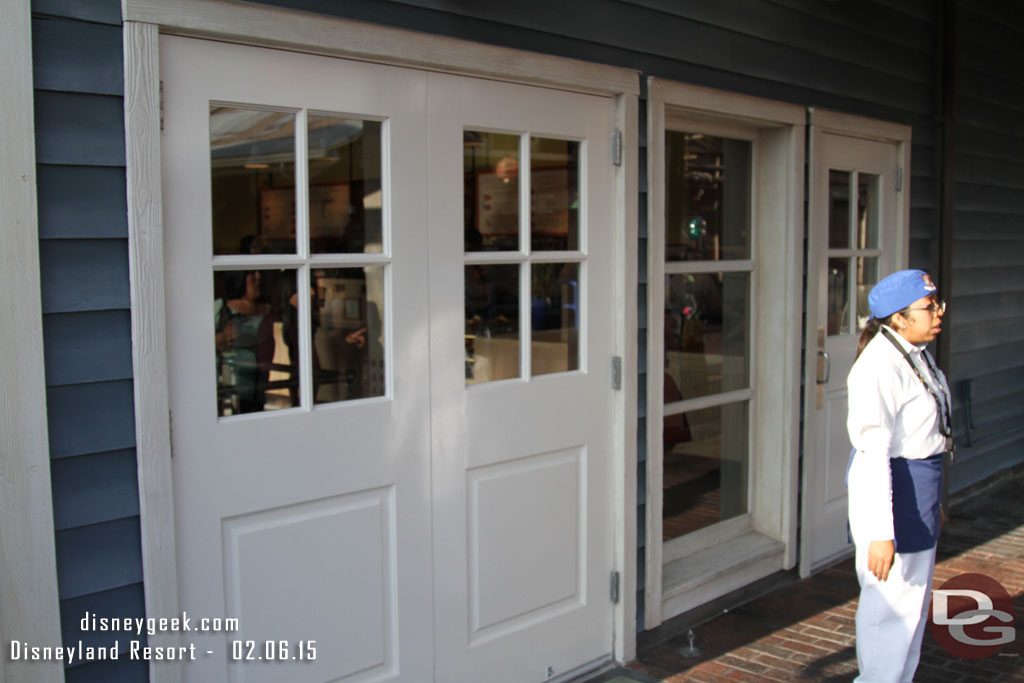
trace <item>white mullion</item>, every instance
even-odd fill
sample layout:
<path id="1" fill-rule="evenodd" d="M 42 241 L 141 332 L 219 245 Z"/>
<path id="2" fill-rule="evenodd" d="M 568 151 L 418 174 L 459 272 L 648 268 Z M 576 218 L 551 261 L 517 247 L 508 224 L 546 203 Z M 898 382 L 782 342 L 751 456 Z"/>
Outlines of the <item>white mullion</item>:
<path id="1" fill-rule="evenodd" d="M 849 228 L 849 245 L 853 248 L 848 260 L 847 307 L 848 329 L 852 331 L 857 331 L 857 310 L 856 285 L 857 277 L 856 268 L 858 220 L 859 194 L 859 172 L 855 169 L 850 175 Z"/>
<path id="2" fill-rule="evenodd" d="M 295 191 L 296 213 L 296 254 L 302 261 L 296 272 L 297 311 L 299 320 L 298 359 L 292 359 L 293 365 L 297 364 L 299 369 L 299 385 L 300 406 L 307 411 L 313 408 L 312 365 L 312 349 L 311 301 L 310 294 L 311 288 L 309 260 L 310 252 L 310 238 L 308 188 L 308 140 L 307 129 L 308 117 L 306 109 L 296 112 L 295 130 L 296 186 Z"/>
<path id="3" fill-rule="evenodd" d="M 520 238 L 519 244 L 521 252 L 526 256 L 520 264 L 520 299 L 519 303 L 520 319 L 520 357 L 521 367 L 520 378 L 530 380 L 532 372 L 531 263 L 529 256 L 531 252 L 531 199 L 530 195 L 531 177 L 530 135 L 524 132 L 519 138 L 520 160 L 519 179 L 520 195 L 519 200 L 520 214 L 519 218 Z"/>
<path id="4" fill-rule="evenodd" d="M 501 251 L 503 252 L 469 252 L 464 255 L 464 265 L 507 265 L 520 264 L 527 260 L 527 256 L 519 252 Z"/>
<path id="5" fill-rule="evenodd" d="M 753 390 L 749 388 L 737 390 L 665 404 L 663 410 L 663 418 L 692 411 L 716 407 L 728 404 L 752 400 Z"/>
<path id="6" fill-rule="evenodd" d="M 251 270 L 267 270 L 289 268 L 296 268 L 302 265 L 305 261 L 301 256 L 283 254 L 261 255 L 244 255 L 226 255 L 213 257 L 212 266 L 214 271 Z"/>
<path id="7" fill-rule="evenodd" d="M 531 253 L 530 258 L 531 262 L 536 263 L 581 263 L 585 261 L 586 255 L 580 251 L 542 251 Z"/>
<path id="8" fill-rule="evenodd" d="M 385 254 L 375 253 L 354 253 L 352 254 L 333 254 L 311 255 L 308 261 L 312 267 L 321 268 L 356 268 L 379 267 L 388 266 L 391 262 L 391 258 Z"/>
<path id="9" fill-rule="evenodd" d="M 827 253 L 828 258 L 841 258 L 864 257 L 880 257 L 882 253 L 880 249 L 867 249 L 863 250 L 847 249 L 829 249 Z"/>
<path id="10" fill-rule="evenodd" d="M 664 275 L 745 272 L 754 271 L 754 260 L 745 260 L 713 261 L 672 261 L 664 263 Z"/>

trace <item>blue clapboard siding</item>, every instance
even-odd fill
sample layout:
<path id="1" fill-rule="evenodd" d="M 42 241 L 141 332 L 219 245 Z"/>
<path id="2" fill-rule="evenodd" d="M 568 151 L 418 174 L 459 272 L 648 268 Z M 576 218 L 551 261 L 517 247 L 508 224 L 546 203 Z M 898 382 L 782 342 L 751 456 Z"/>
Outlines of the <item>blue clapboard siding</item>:
<path id="1" fill-rule="evenodd" d="M 956 119 L 954 288 L 946 329 L 953 334 L 950 379 L 954 394 L 954 421 L 962 444 L 950 476 L 953 489 L 966 486 L 1024 460 L 1024 313 L 1024 59 L 1024 27 L 1019 4 L 994 0 L 974 0 L 957 2 L 957 78 Z M 971 445 L 966 445 L 967 413 L 962 392 L 965 381 L 973 385 Z"/>
<path id="2" fill-rule="evenodd" d="M 85 609 L 109 616 L 144 617 L 131 361 L 123 104 L 123 65 L 120 3 L 116 0 L 33 0 L 33 56 L 40 243 L 40 268 L 44 318 L 44 346 L 59 593 L 64 644 L 110 645 L 110 634 L 78 633 L 78 623 Z M 147 663 L 121 659 L 116 662 L 77 663 L 66 671 L 67 681 L 147 681 Z"/>

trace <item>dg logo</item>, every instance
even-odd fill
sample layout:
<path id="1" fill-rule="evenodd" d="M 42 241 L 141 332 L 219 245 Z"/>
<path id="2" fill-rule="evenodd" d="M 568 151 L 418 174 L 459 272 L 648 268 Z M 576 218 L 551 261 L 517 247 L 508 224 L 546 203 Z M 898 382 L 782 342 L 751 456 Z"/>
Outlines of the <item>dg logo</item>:
<path id="1" fill-rule="evenodd" d="M 999 582 L 983 574 L 969 573 L 953 577 L 933 592 L 929 616 L 929 625 L 932 635 L 940 645 L 952 655 L 965 659 L 980 659 L 991 655 L 1015 640 L 1014 607 L 1010 596 Z"/>

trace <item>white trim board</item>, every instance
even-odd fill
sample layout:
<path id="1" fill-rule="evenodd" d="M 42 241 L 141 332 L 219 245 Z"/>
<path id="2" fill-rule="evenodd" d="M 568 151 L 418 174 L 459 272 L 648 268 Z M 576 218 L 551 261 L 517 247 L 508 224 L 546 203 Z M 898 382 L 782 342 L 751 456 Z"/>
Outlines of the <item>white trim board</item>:
<path id="1" fill-rule="evenodd" d="M 623 357 L 624 382 L 616 404 L 615 471 L 617 509 L 614 526 L 615 565 L 621 573 L 621 599 L 614 612 L 614 657 L 621 662 L 635 657 L 636 519 L 636 445 L 634 435 L 637 405 L 637 275 L 631 264 L 637 263 L 638 123 L 639 77 L 635 71 L 303 13 L 222 0 L 123 0 L 125 63 L 125 99 L 131 289 L 136 425 L 147 615 L 172 616 L 178 612 L 171 457 L 163 281 L 158 34 L 163 33 L 199 37 L 483 77 L 615 97 L 617 127 L 625 132 L 623 162 L 616 172 L 616 352 Z M 182 667 L 165 663 L 149 671 L 153 682 L 181 681 Z"/>
<path id="2" fill-rule="evenodd" d="M 0 131 L 0 210 L 4 226 L 0 236 L 0 285 L 6 294 L 0 303 L 0 369 L 0 513 L 0 640 L 5 648 L 0 660 L 0 680 L 55 682 L 64 681 L 63 662 L 10 661 L 7 643 L 16 640 L 36 646 L 61 645 L 59 602 L 55 556 L 43 347 L 38 239 L 30 3 L 26 0 L 1 0 L 0 5 L 0 64 L 0 121 L 5 122 Z"/>

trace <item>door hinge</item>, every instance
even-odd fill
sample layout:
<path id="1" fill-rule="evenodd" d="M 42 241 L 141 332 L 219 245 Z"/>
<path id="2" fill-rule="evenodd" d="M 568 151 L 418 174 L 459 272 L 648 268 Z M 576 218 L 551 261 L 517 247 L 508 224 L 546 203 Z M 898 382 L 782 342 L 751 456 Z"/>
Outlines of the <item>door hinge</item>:
<path id="1" fill-rule="evenodd" d="M 622 389 L 622 360 L 621 356 L 613 356 L 612 361 L 612 388 L 617 391 Z"/>
<path id="2" fill-rule="evenodd" d="M 613 604 L 618 604 L 620 593 L 620 572 L 612 570 L 610 577 L 610 599 Z"/>
<path id="3" fill-rule="evenodd" d="M 174 450 L 173 429 L 173 411 L 169 410 L 168 413 L 168 430 L 169 450 L 170 458 L 173 459 L 174 455 L 173 448 Z"/>
<path id="4" fill-rule="evenodd" d="M 612 133 L 612 138 L 611 142 L 612 146 L 612 163 L 616 166 L 621 166 L 622 162 L 622 153 L 623 139 L 621 130 L 616 128 Z"/>
<path id="5" fill-rule="evenodd" d="M 902 191 L 903 185 L 903 168 L 897 165 L 895 172 L 895 191 Z"/>
<path id="6" fill-rule="evenodd" d="M 159 128 L 162 133 L 164 130 L 164 84 L 162 80 L 159 83 L 159 119 L 160 123 Z"/>

